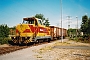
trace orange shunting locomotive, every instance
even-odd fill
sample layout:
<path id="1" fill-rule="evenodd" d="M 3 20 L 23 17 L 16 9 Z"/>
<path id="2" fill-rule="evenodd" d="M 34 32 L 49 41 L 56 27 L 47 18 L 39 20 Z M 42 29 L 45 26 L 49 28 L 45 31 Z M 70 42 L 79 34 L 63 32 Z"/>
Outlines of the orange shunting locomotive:
<path id="1" fill-rule="evenodd" d="M 23 18 L 23 23 L 22 24 L 18 24 L 16 27 L 16 35 L 12 37 L 11 37 L 13 41 L 13 43 L 17 43 L 15 44 L 19 43 L 20 44 L 25 43 L 26 44 L 31 42 L 35 42 L 46 41 L 50 42 L 51 38 L 52 40 L 50 33 L 50 28 L 49 27 L 45 27 L 42 22 L 42 20 L 34 17 L 29 17 L 31 18 Z"/>

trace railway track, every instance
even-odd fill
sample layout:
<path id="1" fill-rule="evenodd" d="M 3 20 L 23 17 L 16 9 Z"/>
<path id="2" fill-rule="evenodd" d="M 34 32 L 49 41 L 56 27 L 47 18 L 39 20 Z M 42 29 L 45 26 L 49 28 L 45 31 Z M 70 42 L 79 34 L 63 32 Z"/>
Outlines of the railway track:
<path id="1" fill-rule="evenodd" d="M 1 47 L 0 50 L 0 55 L 8 53 L 15 51 L 29 47 L 27 46 L 11 46 L 9 47 Z"/>
<path id="2" fill-rule="evenodd" d="M 39 45 L 49 43 L 47 42 L 43 42 L 43 43 L 31 44 L 30 44 L 27 46 L 14 46 L 4 47 L 0 47 L 0 55 L 6 54 L 12 52 L 23 49 L 34 46 L 38 46 Z M 55 41 L 51 41 L 50 43 L 54 42 Z"/>

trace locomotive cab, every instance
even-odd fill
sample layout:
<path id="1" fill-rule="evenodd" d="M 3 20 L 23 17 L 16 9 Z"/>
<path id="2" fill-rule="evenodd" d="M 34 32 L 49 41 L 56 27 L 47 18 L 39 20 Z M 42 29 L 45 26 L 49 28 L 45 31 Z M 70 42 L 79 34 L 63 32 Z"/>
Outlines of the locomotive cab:
<path id="1" fill-rule="evenodd" d="M 23 24 L 31 24 L 37 26 L 38 25 L 37 21 L 34 17 L 32 18 L 23 18 Z"/>
<path id="2" fill-rule="evenodd" d="M 42 22 L 42 20 L 34 17 L 30 18 L 23 18 L 23 24 L 31 24 L 35 26 L 41 26 L 45 27 Z"/>

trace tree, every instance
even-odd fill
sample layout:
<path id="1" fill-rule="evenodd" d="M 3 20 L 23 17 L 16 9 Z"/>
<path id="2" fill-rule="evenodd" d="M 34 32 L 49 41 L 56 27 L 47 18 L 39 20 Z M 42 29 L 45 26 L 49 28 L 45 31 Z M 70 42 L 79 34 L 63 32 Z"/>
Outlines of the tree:
<path id="1" fill-rule="evenodd" d="M 41 19 L 42 21 L 42 23 L 45 19 L 43 14 L 36 14 L 35 17 Z"/>
<path id="2" fill-rule="evenodd" d="M 90 17 L 88 21 L 87 33 L 90 34 Z"/>
<path id="3" fill-rule="evenodd" d="M 85 16 L 82 16 L 82 19 L 81 30 L 84 34 L 87 34 L 87 30 L 89 26 L 88 25 L 88 20 L 89 20 L 87 15 L 83 15 Z"/>
<path id="4" fill-rule="evenodd" d="M 1 26 L 0 24 L 0 37 L 8 37 L 9 33 L 9 28 L 6 24 L 2 24 Z"/>
<path id="5" fill-rule="evenodd" d="M 90 18 L 87 17 L 89 16 L 85 15 L 83 16 L 82 17 L 81 31 L 83 32 L 82 40 L 86 40 L 87 42 L 87 39 L 89 43 L 90 41 Z"/>
<path id="6" fill-rule="evenodd" d="M 49 19 L 48 21 L 48 17 L 45 21 L 45 23 L 44 23 L 47 28 L 50 24 Z"/>
<path id="7" fill-rule="evenodd" d="M 45 19 L 43 14 L 36 14 L 35 17 L 38 18 L 42 20 L 42 22 L 44 22 L 43 24 L 48 27 L 50 24 L 48 18 L 46 19 Z M 45 22 L 44 21 L 45 21 Z"/>
<path id="8" fill-rule="evenodd" d="M 68 28 L 67 34 L 68 32 L 68 36 L 73 37 L 77 36 L 76 35 L 76 29 L 74 29 L 70 28 L 69 30 Z"/>

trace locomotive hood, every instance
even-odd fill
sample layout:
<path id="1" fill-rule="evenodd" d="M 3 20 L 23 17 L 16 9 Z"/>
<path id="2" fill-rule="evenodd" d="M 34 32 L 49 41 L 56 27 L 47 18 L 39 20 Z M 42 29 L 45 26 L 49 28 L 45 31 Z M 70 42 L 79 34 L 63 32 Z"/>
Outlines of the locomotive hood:
<path id="1" fill-rule="evenodd" d="M 16 27 L 16 35 L 19 36 L 29 36 L 27 35 L 31 36 L 32 34 L 31 35 L 32 32 L 30 26 L 34 26 L 33 25 L 27 24 L 18 24 Z"/>

